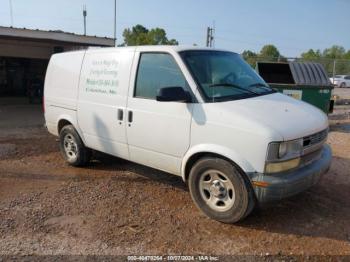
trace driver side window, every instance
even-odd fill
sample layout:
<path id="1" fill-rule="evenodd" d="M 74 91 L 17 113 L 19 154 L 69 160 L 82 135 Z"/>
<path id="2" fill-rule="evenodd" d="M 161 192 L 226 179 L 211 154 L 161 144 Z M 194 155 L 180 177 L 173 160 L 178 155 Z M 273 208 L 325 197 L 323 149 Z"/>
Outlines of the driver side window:
<path id="1" fill-rule="evenodd" d="M 188 85 L 186 80 L 176 62 L 173 57 L 169 54 L 165 53 L 142 53 L 140 58 L 139 63 L 136 80 L 135 90 L 134 97 L 151 99 L 155 100 L 159 89 L 165 87 L 181 87 L 188 91 Z"/>

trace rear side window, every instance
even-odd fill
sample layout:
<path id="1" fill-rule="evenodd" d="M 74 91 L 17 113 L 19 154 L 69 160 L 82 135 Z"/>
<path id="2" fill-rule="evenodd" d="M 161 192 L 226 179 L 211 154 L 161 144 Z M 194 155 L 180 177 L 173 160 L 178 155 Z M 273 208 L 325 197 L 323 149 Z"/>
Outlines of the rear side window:
<path id="1" fill-rule="evenodd" d="M 165 87 L 182 87 L 186 90 L 188 90 L 188 85 L 186 80 L 176 62 L 173 57 L 169 54 L 163 53 L 143 53 L 140 58 L 136 81 L 136 84 L 134 96 L 136 97 L 152 99 L 156 99 L 157 94 L 159 89 Z"/>

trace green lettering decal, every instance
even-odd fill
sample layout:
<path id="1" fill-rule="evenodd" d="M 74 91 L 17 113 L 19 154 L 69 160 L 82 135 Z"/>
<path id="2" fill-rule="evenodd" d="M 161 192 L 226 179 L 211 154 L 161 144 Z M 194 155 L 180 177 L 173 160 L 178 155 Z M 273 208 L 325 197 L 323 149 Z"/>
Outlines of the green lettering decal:
<path id="1" fill-rule="evenodd" d="M 100 60 L 95 60 L 87 61 L 91 63 L 90 64 L 89 70 L 86 77 L 85 84 L 85 91 L 90 92 L 109 95 L 116 95 L 119 84 L 118 79 L 118 70 L 119 62 L 115 59 L 102 59 Z"/>

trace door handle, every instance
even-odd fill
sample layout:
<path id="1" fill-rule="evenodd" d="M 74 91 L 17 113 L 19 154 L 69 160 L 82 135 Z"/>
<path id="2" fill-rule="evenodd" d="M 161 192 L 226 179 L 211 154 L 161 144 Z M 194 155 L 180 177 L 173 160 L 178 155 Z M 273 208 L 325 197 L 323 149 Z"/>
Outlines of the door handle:
<path id="1" fill-rule="evenodd" d="M 133 122 L 133 112 L 132 111 L 128 111 L 128 122 L 131 123 Z"/>
<path id="2" fill-rule="evenodd" d="M 124 110 L 122 109 L 118 109 L 117 113 L 117 117 L 119 121 L 123 121 L 124 115 Z"/>

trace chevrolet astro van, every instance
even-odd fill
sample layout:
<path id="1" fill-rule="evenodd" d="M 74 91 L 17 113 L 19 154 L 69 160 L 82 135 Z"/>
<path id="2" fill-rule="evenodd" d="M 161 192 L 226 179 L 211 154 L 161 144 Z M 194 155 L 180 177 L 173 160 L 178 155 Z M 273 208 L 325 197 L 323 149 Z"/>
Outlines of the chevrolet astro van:
<path id="1" fill-rule="evenodd" d="M 328 117 L 317 108 L 274 91 L 264 81 L 238 54 L 222 50 L 165 46 L 132 47 L 92 49 L 53 55 L 49 63 L 45 82 L 44 103 L 47 130 L 60 138 L 60 149 L 65 160 L 72 166 L 83 166 L 88 164 L 93 150 L 102 152 L 180 176 L 188 184 L 191 197 L 199 209 L 212 219 L 227 223 L 233 223 L 243 219 L 259 204 L 282 199 L 303 191 L 316 184 L 330 166 L 332 155 L 330 147 L 325 143 L 328 135 Z"/>

